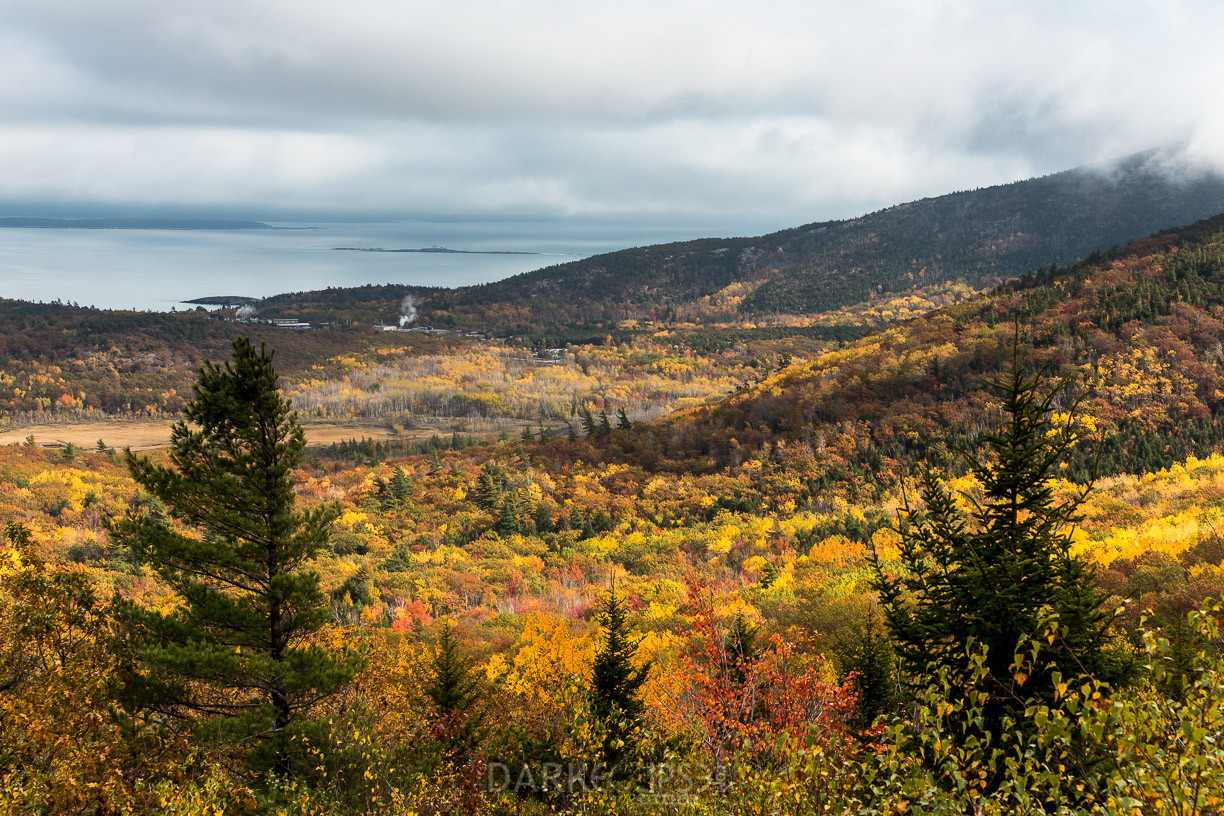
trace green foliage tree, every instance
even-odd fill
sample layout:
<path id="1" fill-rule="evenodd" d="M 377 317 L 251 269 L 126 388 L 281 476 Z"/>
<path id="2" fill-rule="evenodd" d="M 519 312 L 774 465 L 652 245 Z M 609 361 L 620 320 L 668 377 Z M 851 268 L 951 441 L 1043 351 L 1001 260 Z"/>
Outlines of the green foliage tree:
<path id="1" fill-rule="evenodd" d="M 491 513 L 496 512 L 502 503 L 502 497 L 512 486 L 508 475 L 502 467 L 493 462 L 487 462 L 482 467 L 478 478 L 473 500 L 477 507 Z"/>
<path id="2" fill-rule="evenodd" d="M 402 467 L 397 467 L 395 470 L 389 483 L 390 492 L 392 496 L 397 502 L 401 503 L 407 500 L 410 494 L 410 483 L 407 475 Z"/>
<path id="3" fill-rule="evenodd" d="M 742 615 L 738 615 L 733 626 L 725 637 L 724 651 L 732 660 L 731 670 L 736 684 L 742 685 L 747 682 L 750 669 L 760 656 L 760 650 L 757 643 L 759 632 L 757 628 Z"/>
<path id="4" fill-rule="evenodd" d="M 1053 691 L 1058 671 L 1065 678 L 1089 676 L 1110 681 L 1122 678 L 1122 661 L 1107 647 L 1108 629 L 1115 615 L 1100 608 L 1106 597 L 1093 586 L 1091 568 L 1071 554 L 1071 530 L 1089 487 L 1066 501 L 1056 501 L 1053 484 L 1058 466 L 1079 438 L 1073 422 L 1055 423 L 1052 409 L 1065 383 L 1044 390 L 1041 374 L 1029 375 L 1019 364 L 1017 350 L 1009 379 L 989 385 L 1001 394 L 1005 420 L 998 430 L 981 438 L 989 455 L 984 462 L 972 457 L 971 468 L 984 493 L 982 500 L 966 496 L 972 508 L 966 514 L 929 468 L 922 479 L 923 512 L 907 506 L 899 528 L 901 571 L 895 577 L 878 555 L 874 556 L 875 585 L 881 596 L 883 614 L 905 671 L 921 685 L 937 667 L 948 671 L 950 680 L 968 694 L 974 669 L 971 660 L 977 647 L 985 648 L 986 699 L 982 727 L 996 736 L 1003 717 L 1022 704 L 1012 684 L 1022 682 L 1025 696 L 1044 696 Z M 1040 617 L 1051 610 L 1063 624 L 1059 640 L 1046 649 L 1021 679 L 1012 676 L 1017 644 L 1038 634 Z"/>
<path id="5" fill-rule="evenodd" d="M 325 546 L 337 509 L 329 504 L 304 511 L 296 509 L 292 470 L 302 461 L 305 439 L 295 413 L 280 392 L 272 354 L 241 337 L 233 342 L 233 360 L 222 366 L 205 361 L 181 421 L 172 430 L 169 467 L 128 452 L 127 463 L 135 482 L 166 506 L 186 529 L 176 528 L 155 515 L 134 511 L 112 524 L 113 535 L 143 563 L 152 566 L 178 598 L 177 608 L 166 611 L 115 600 L 137 660 L 125 682 L 125 693 L 139 703 L 170 716 L 194 719 L 204 737 L 236 745 L 256 744 L 250 758 L 254 767 L 283 775 L 291 771 L 291 738 L 303 729 L 311 707 L 348 684 L 355 667 L 352 659 L 332 655 L 310 640 L 331 616 L 318 574 L 308 569 L 310 560 Z"/>
<path id="6" fill-rule="evenodd" d="M 583 434 L 587 436 L 592 436 L 596 434 L 598 429 L 597 424 L 589 409 L 583 407 L 579 413 Z"/>
<path id="7" fill-rule="evenodd" d="M 470 662 L 465 658 L 451 628 L 447 625 L 440 633 L 431 663 L 429 676 L 424 690 L 445 727 L 447 750 L 453 756 L 460 757 L 470 751 L 479 739 L 488 713 L 481 705 L 482 689 Z"/>
<path id="8" fill-rule="evenodd" d="M 627 751 L 632 732 L 640 726 L 644 706 L 638 695 L 648 676 L 651 665 L 635 666 L 640 638 L 632 633 L 625 602 L 612 587 L 603 602 L 599 618 L 601 640 L 595 657 L 588 697 L 593 716 L 604 726 L 603 759 L 612 768 Z"/>
<path id="9" fill-rule="evenodd" d="M 507 535 L 523 532 L 522 517 L 524 513 L 518 490 L 511 489 L 505 493 L 500 502 L 497 518 L 494 525 L 494 530 L 500 534 Z"/>

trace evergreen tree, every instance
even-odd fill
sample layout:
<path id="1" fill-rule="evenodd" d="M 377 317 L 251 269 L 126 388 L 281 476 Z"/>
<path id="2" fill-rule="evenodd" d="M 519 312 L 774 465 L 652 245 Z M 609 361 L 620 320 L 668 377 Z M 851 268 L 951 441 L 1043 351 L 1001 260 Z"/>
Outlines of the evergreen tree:
<path id="1" fill-rule="evenodd" d="M 295 414 L 280 392 L 272 355 L 241 337 L 233 343 L 233 361 L 221 366 L 205 361 L 183 413 L 187 420 L 173 426 L 168 467 L 127 452 L 127 464 L 135 481 L 190 530 L 181 533 L 156 514 L 134 509 L 112 525 L 113 536 L 141 562 L 153 567 L 178 598 L 178 606 L 168 611 L 115 599 L 136 659 L 125 681 L 125 694 L 134 702 L 165 715 L 193 719 L 203 735 L 236 745 L 257 743 L 251 763 L 283 775 L 290 771 L 290 739 L 303 728 L 311 707 L 340 689 L 352 678 L 354 664 L 307 642 L 331 617 L 318 575 L 306 566 L 326 544 L 337 509 L 330 504 L 306 511 L 296 510 L 292 471 L 301 462 L 306 441 Z"/>
<path id="2" fill-rule="evenodd" d="M 479 705 L 482 694 L 480 685 L 469 661 L 464 658 L 450 626 L 446 626 L 439 636 L 430 666 L 430 673 L 424 689 L 438 716 L 446 725 L 448 753 L 460 756 L 470 750 L 479 739 L 488 711 Z"/>
<path id="3" fill-rule="evenodd" d="M 385 506 L 388 502 L 390 495 L 388 482 L 380 475 L 374 477 L 374 485 L 376 489 L 376 497 L 381 505 Z"/>
<path id="4" fill-rule="evenodd" d="M 410 494 L 410 483 L 407 474 L 402 467 L 397 467 L 390 481 L 389 487 L 392 496 L 397 502 L 401 503 L 407 500 Z"/>
<path id="5" fill-rule="evenodd" d="M 501 500 L 498 516 L 493 529 L 500 534 L 506 535 L 520 533 L 522 532 L 522 507 L 517 490 L 510 490 L 505 493 Z"/>
<path id="6" fill-rule="evenodd" d="M 509 484 L 509 480 L 503 469 L 494 463 L 488 462 L 483 465 L 477 480 L 477 485 L 474 497 L 474 503 L 481 509 L 491 513 L 497 510 L 501 504 L 502 496 Z"/>
<path id="7" fill-rule="evenodd" d="M 879 628 L 878 615 L 872 614 L 857 624 L 838 648 L 842 679 L 853 674 L 856 699 L 853 723 L 857 730 L 867 730 L 878 717 L 894 710 L 899 698 L 897 682 L 895 652 L 886 634 Z"/>
<path id="8" fill-rule="evenodd" d="M 594 660 L 593 673 L 588 697 L 592 712 L 597 720 L 604 724 L 603 761 L 613 767 L 626 752 L 631 734 L 640 723 L 644 705 L 637 695 L 648 676 L 651 664 L 635 667 L 635 659 L 640 639 L 631 633 L 625 604 L 612 587 L 603 603 L 599 618 L 601 641 Z"/>
<path id="9" fill-rule="evenodd" d="M 599 422 L 597 431 L 599 435 L 604 436 L 608 435 L 612 432 L 612 427 L 608 416 L 606 410 L 601 410 L 599 417 Z"/>
<path id="10" fill-rule="evenodd" d="M 735 624 L 726 636 L 724 645 L 726 653 L 732 662 L 732 673 L 737 684 L 742 686 L 748 679 L 748 670 L 761 654 L 757 645 L 758 628 L 749 622 L 742 614 L 735 618 Z"/>
<path id="11" fill-rule="evenodd" d="M 632 424 L 628 417 L 624 407 L 623 406 L 617 410 L 617 428 L 620 430 L 628 430 L 632 428 Z"/>
<path id="12" fill-rule="evenodd" d="M 581 425 L 584 435 L 589 436 L 594 436 L 597 432 L 597 427 L 596 422 L 589 409 L 583 407 L 580 412 Z"/>
<path id="13" fill-rule="evenodd" d="M 921 684 L 931 667 L 947 667 L 966 692 L 972 670 L 969 648 L 987 648 L 985 666 L 995 687 L 987 689 L 984 729 L 998 737 L 1001 717 L 1024 703 L 1013 695 L 1011 667 L 1021 638 L 1040 636 L 1039 621 L 1044 606 L 1052 609 L 1065 627 L 1065 634 L 1047 646 L 1038 664 L 1030 668 L 1023 690 L 1026 695 L 1044 695 L 1052 690 L 1055 669 L 1066 679 L 1089 675 L 1108 681 L 1122 678 L 1121 663 L 1107 647 L 1107 630 L 1114 616 L 1100 609 L 1106 597 L 1093 586 L 1091 569 L 1071 554 L 1071 529 L 1088 488 L 1069 500 L 1056 503 L 1052 484 L 1059 464 L 1078 439 L 1073 424 L 1055 424 L 1052 409 L 1063 383 L 1042 394 L 1042 376 L 1029 375 L 1014 361 L 1009 381 L 989 384 L 1001 394 L 1006 419 L 997 431 L 982 437 L 990 456 L 986 462 L 971 460 L 971 468 L 985 494 L 981 502 L 970 498 L 972 509 L 966 516 L 929 469 L 922 479 L 923 512 L 906 507 L 899 546 L 903 570 L 893 578 L 875 556 L 875 585 L 881 595 L 883 613 L 904 670 Z"/>
<path id="14" fill-rule="evenodd" d="M 550 531 L 553 527 L 551 517 L 546 506 L 541 503 L 535 507 L 533 518 L 536 531 L 542 533 Z"/>
<path id="15" fill-rule="evenodd" d="M 570 442 L 575 442 L 577 439 L 577 434 L 571 421 L 570 423 L 567 424 L 567 440 Z"/>

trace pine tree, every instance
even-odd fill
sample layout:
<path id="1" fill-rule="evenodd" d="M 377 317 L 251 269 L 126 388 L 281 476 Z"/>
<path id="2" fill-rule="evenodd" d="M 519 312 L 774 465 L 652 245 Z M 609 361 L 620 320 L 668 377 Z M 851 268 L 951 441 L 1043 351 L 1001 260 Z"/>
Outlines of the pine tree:
<path id="1" fill-rule="evenodd" d="M 250 762 L 282 776 L 291 770 L 290 739 L 303 729 L 312 706 L 341 689 L 351 678 L 355 664 L 307 642 L 331 617 L 318 574 L 308 569 L 309 562 L 325 545 L 337 508 L 327 505 L 305 511 L 296 510 L 292 470 L 302 461 L 305 439 L 295 413 L 280 392 L 272 354 L 241 337 L 233 343 L 233 360 L 223 366 L 204 362 L 182 420 L 172 430 L 169 467 L 127 451 L 127 464 L 135 481 L 188 529 L 182 533 L 157 514 L 133 510 L 112 525 L 113 537 L 143 563 L 153 567 L 178 598 L 178 606 L 167 612 L 116 599 L 117 608 L 137 660 L 125 682 L 125 696 L 155 712 L 194 721 L 203 736 L 234 745 L 257 743 Z"/>
<path id="2" fill-rule="evenodd" d="M 402 467 L 397 467 L 391 479 L 389 484 L 391 495 L 397 502 L 402 503 L 407 500 L 410 494 L 410 482 L 406 473 Z"/>
<path id="3" fill-rule="evenodd" d="M 517 490 L 509 490 L 502 497 L 497 517 L 493 529 L 500 534 L 505 535 L 522 533 L 522 505 Z"/>
<path id="4" fill-rule="evenodd" d="M 904 571 L 892 578 L 877 556 L 874 561 L 875 585 L 881 595 L 882 609 L 904 671 L 920 684 L 933 667 L 948 667 L 953 681 L 967 692 L 972 672 L 970 648 L 987 648 L 985 666 L 994 684 L 988 691 L 983 728 L 995 734 L 1003 716 L 1023 703 L 1010 694 L 1011 668 L 1020 639 L 1038 636 L 1043 607 L 1051 607 L 1066 628 L 1064 636 L 1051 643 L 1026 678 L 1025 695 L 1049 694 L 1056 667 L 1065 679 L 1089 675 L 1108 681 L 1122 678 L 1121 663 L 1107 647 L 1107 630 L 1114 616 L 1100 609 L 1105 596 L 1093 586 L 1091 569 L 1071 554 L 1071 530 L 1088 487 L 1067 501 L 1055 502 L 1053 484 L 1058 465 L 1079 438 L 1073 424 L 1055 424 L 1051 414 L 1063 383 L 1042 394 L 1042 376 L 1028 374 L 1014 361 L 1009 381 L 988 384 L 1001 394 L 1006 419 L 998 430 L 981 438 L 991 455 L 986 462 L 970 461 L 985 496 L 980 502 L 970 498 L 972 510 L 966 515 L 929 469 L 921 480 L 924 511 L 905 508 L 899 548 Z"/>
<path id="5" fill-rule="evenodd" d="M 758 628 L 752 624 L 742 615 L 737 615 L 734 625 L 725 638 L 724 650 L 732 662 L 731 670 L 737 684 L 742 686 L 748 679 L 748 672 L 752 665 L 761 655 L 757 644 Z"/>
<path id="6" fill-rule="evenodd" d="M 599 435 L 604 436 L 608 435 L 612 432 L 612 427 L 608 416 L 606 410 L 601 410 L 599 417 L 599 421 L 597 431 Z"/>
<path id="7" fill-rule="evenodd" d="M 628 430 L 632 428 L 632 424 L 628 417 L 624 407 L 623 406 L 617 410 L 617 428 L 620 430 Z"/>
<path id="8" fill-rule="evenodd" d="M 626 752 L 631 733 L 640 723 L 644 705 L 637 695 L 648 676 L 651 664 L 635 667 L 635 660 L 640 639 L 631 633 L 625 604 L 612 587 L 603 603 L 599 618 L 601 640 L 594 662 L 592 679 L 588 695 L 592 713 L 604 726 L 603 761 L 612 768 Z"/>
<path id="9" fill-rule="evenodd" d="M 471 749 L 479 739 L 488 711 L 479 705 L 482 694 L 479 682 L 470 662 L 464 658 L 450 626 L 446 626 L 439 636 L 430 666 L 430 673 L 424 689 L 438 716 L 447 726 L 447 753 L 461 756 Z"/>
<path id="10" fill-rule="evenodd" d="M 597 424 L 589 409 L 583 407 L 580 411 L 581 426 L 583 430 L 584 435 L 589 436 L 594 436 L 597 432 Z"/>
<path id="11" fill-rule="evenodd" d="M 508 480 L 503 470 L 496 464 L 489 462 L 483 465 L 477 480 L 477 485 L 474 497 L 474 503 L 483 510 L 492 513 L 500 506 L 503 493 Z"/>

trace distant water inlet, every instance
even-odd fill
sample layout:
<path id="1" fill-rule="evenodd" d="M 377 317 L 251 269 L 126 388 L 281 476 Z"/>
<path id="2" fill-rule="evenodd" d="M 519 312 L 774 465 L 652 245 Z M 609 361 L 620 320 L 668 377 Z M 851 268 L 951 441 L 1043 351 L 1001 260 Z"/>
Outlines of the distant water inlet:
<path id="1" fill-rule="evenodd" d="M 189 308 L 184 301 L 219 293 L 257 298 L 288 292 L 388 283 L 451 287 L 489 282 L 621 246 L 617 243 L 518 229 L 512 223 L 480 224 L 403 222 L 364 224 L 335 223 L 273 224 L 274 229 L 236 229 L 223 230 L 0 228 L 0 297 L 34 301 L 60 301 L 101 308 L 165 311 Z M 446 247 L 462 251 L 387 251 L 432 246 Z"/>

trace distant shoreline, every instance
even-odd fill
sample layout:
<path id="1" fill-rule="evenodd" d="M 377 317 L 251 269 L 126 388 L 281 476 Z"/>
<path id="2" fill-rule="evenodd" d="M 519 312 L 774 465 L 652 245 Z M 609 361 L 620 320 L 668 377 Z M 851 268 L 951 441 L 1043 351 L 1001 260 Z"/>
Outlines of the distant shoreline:
<path id="1" fill-rule="evenodd" d="M 333 251 L 346 251 L 388 253 L 424 253 L 457 254 L 506 255 L 539 255 L 544 253 L 524 251 L 497 251 L 493 250 L 481 251 L 460 250 L 434 246 L 426 248 L 405 248 L 389 249 L 373 247 L 334 247 Z"/>
<path id="2" fill-rule="evenodd" d="M 254 221 L 223 219 L 118 218 L 80 218 L 0 217 L 0 228 L 62 229 L 175 230 L 269 230 L 280 229 L 263 222 Z"/>

